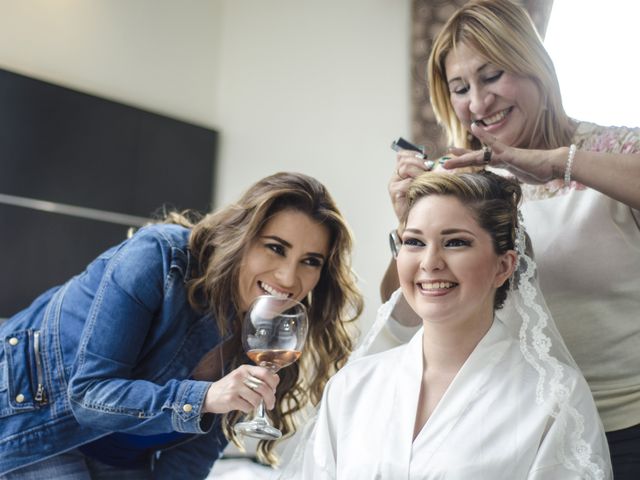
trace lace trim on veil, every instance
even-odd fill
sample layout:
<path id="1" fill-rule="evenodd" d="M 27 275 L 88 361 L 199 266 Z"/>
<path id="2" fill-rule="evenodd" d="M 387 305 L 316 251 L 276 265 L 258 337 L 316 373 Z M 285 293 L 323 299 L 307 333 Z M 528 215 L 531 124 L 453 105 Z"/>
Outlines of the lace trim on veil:
<path id="1" fill-rule="evenodd" d="M 557 329 L 538 286 L 536 263 L 525 252 L 526 242 L 521 213 L 519 216 L 519 226 L 516 230 L 516 248 L 518 255 L 518 267 L 511 283 L 508 298 L 515 308 L 521 321 L 518 334 L 521 352 L 526 360 L 539 374 L 536 391 L 536 402 L 541 405 L 546 402 L 550 409 L 550 414 L 560 422 L 565 441 L 559 454 L 565 467 L 571 470 L 589 474 L 591 478 L 598 480 L 605 479 L 603 467 L 595 460 L 591 447 L 583 438 L 585 420 L 582 414 L 569 403 L 570 393 L 573 386 L 563 383 L 571 380 L 565 377 L 565 364 L 579 370 Z M 572 424 L 560 420 L 559 414 L 565 411 Z"/>

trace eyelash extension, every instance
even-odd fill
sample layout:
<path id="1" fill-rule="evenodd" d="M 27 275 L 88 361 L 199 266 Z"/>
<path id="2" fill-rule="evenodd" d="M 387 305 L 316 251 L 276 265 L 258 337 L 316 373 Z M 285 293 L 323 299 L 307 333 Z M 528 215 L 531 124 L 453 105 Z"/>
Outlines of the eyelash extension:
<path id="1" fill-rule="evenodd" d="M 412 237 L 404 240 L 401 240 L 401 245 L 414 246 L 422 246 L 425 244 L 424 243 Z"/>
<path id="2" fill-rule="evenodd" d="M 472 246 L 473 242 L 471 240 L 459 239 L 451 239 L 447 241 L 447 245 L 448 244 L 451 242 L 455 242 L 459 244 L 454 246 L 456 247 L 465 246 L 465 247 Z"/>

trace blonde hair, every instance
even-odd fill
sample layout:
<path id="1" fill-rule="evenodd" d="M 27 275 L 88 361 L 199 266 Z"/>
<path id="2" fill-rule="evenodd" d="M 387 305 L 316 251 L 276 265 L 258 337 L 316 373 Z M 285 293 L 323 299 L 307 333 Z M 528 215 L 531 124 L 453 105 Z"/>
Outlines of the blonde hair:
<path id="1" fill-rule="evenodd" d="M 445 66 L 446 56 L 462 44 L 472 49 L 492 64 L 513 74 L 529 78 L 535 83 L 541 95 L 542 103 L 534 128 L 530 135 L 529 144 L 523 147 L 549 149 L 569 144 L 574 129 L 571 120 L 564 111 L 559 85 L 554 66 L 526 10 L 508 0 L 476 0 L 465 4 L 449 19 L 435 39 L 428 62 L 427 71 L 430 100 L 437 120 L 445 129 L 450 143 L 456 146 L 476 149 L 481 146 L 457 117 L 451 103 Z"/>
<path id="2" fill-rule="evenodd" d="M 329 252 L 317 284 L 302 302 L 308 308 L 309 320 L 308 337 L 300 361 L 279 371 L 280 381 L 276 393 L 276 407 L 268 413 L 275 426 L 283 432 L 283 437 L 289 436 L 297 430 L 292 415 L 309 403 L 318 404 L 327 381 L 346 361 L 353 347 L 351 336 L 346 327 L 362 313 L 363 303 L 350 263 L 353 242 L 350 230 L 332 198 L 324 186 L 314 178 L 302 174 L 282 172 L 266 177 L 250 187 L 238 201 L 206 216 L 194 224 L 183 216 L 173 214 L 168 221 L 192 227 L 189 248 L 197 260 L 199 270 L 188 286 L 189 300 L 193 307 L 214 314 L 221 332 L 227 332 L 227 319 L 239 317 L 240 303 L 238 291 L 240 265 L 245 251 L 271 217 L 284 210 L 300 211 L 328 229 L 330 242 Z M 223 426 L 228 439 L 239 445 L 232 427 L 243 416 L 242 412 L 235 411 L 224 415 Z M 261 460 L 268 463 L 276 463 L 273 441 L 260 441 L 257 452 Z M 239 341 L 234 348 L 231 368 L 248 362 Z M 239 328 L 239 318 L 234 327 Z"/>
<path id="3" fill-rule="evenodd" d="M 518 225 L 518 206 L 522 197 L 521 189 L 516 180 L 482 170 L 478 172 L 468 173 L 427 172 L 415 178 L 408 189 L 407 196 L 408 206 L 401 222 L 402 228 L 406 228 L 406 223 L 409 213 L 415 204 L 422 198 L 433 195 L 450 196 L 456 198 L 469 210 L 480 227 L 489 233 L 492 239 L 495 254 L 500 255 L 509 250 L 515 250 L 516 229 Z M 495 291 L 494 308 L 501 309 L 505 300 L 509 287 L 510 279 Z"/>

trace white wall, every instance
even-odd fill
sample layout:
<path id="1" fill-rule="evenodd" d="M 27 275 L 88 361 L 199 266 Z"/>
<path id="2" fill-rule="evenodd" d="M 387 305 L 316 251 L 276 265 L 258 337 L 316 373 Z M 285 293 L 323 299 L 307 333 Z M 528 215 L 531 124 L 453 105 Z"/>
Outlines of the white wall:
<path id="1" fill-rule="evenodd" d="M 378 283 L 389 259 L 386 235 L 395 222 L 386 194 L 386 182 L 394 167 L 394 156 L 388 146 L 394 137 L 408 134 L 408 49 L 410 0 L 0 0 L 0 67 L 123 102 L 218 130 L 221 136 L 215 199 L 218 205 L 233 200 L 249 183 L 278 170 L 296 170 L 316 176 L 329 187 L 352 227 L 356 238 L 355 264 L 367 302 L 365 321 L 370 322 L 378 304 Z"/>
<path id="2" fill-rule="evenodd" d="M 218 81 L 218 61 L 220 2 L 193 0 L 0 0 L 0 67 L 129 104 L 205 126 L 214 127 L 215 98 Z"/>

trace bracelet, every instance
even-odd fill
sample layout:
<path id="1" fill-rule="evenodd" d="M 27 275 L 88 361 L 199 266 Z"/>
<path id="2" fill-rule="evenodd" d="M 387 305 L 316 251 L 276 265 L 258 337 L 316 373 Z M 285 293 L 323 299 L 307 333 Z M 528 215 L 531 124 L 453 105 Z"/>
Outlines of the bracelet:
<path id="1" fill-rule="evenodd" d="M 564 176 L 564 183 L 565 187 L 569 187 L 571 182 L 571 172 L 573 163 L 577 149 L 575 144 L 571 144 L 569 148 L 569 152 L 567 160 L 566 165 Z"/>

